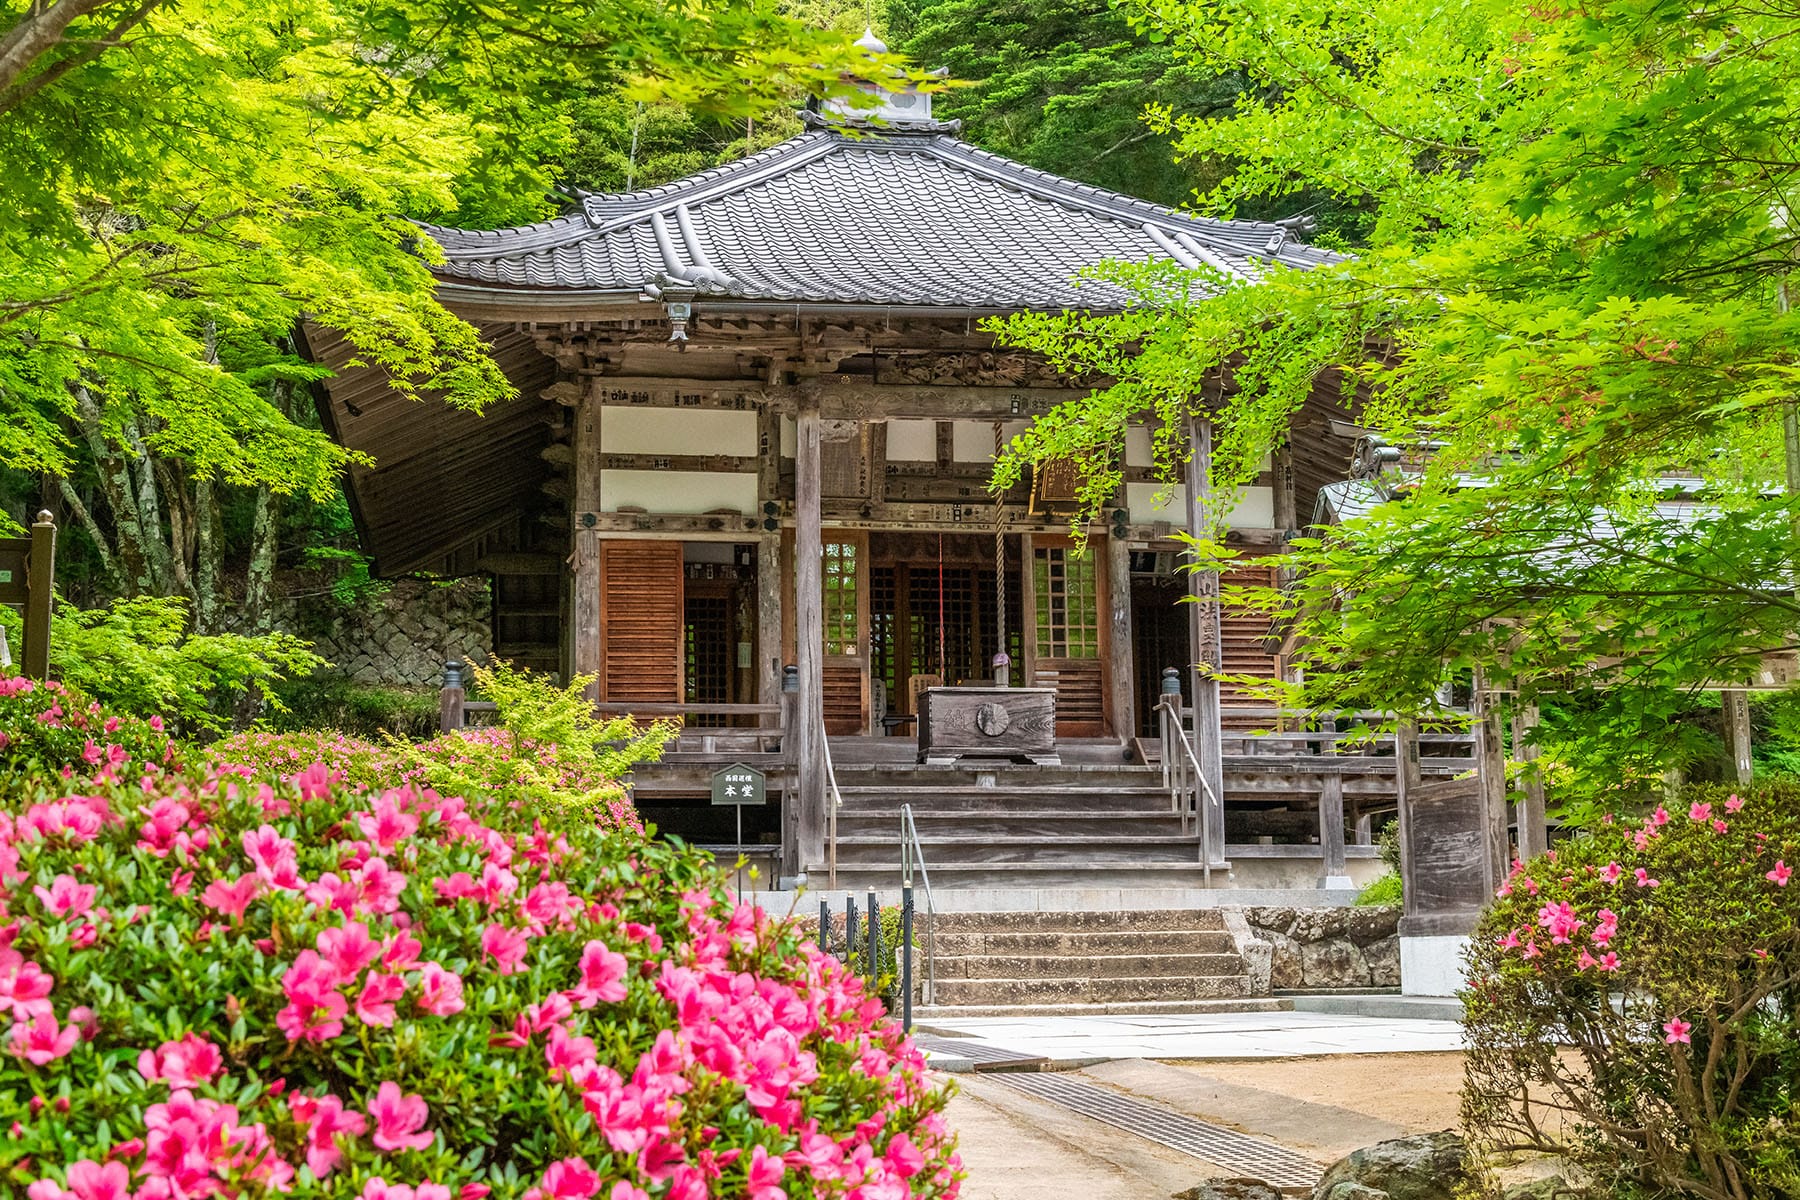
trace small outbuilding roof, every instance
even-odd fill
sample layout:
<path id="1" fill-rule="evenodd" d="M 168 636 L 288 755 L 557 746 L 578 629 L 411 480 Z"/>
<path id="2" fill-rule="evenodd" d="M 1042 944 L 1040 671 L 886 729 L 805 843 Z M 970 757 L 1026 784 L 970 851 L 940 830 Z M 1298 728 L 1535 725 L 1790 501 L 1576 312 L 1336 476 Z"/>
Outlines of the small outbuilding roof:
<path id="1" fill-rule="evenodd" d="M 927 119 L 869 124 L 808 112 L 810 130 L 756 155 L 662 186 L 626 194 L 585 196 L 581 212 L 533 225 L 489 232 L 426 227 L 447 256 L 438 273 L 444 281 L 491 290 L 657 299 L 708 298 L 766 302 L 945 307 L 999 310 L 1117 309 L 1131 302 L 1128 292 L 1111 284 L 1073 282 L 1074 275 L 1105 260 L 1171 260 L 1191 268 L 1207 266 L 1232 279 L 1253 279 L 1270 264 L 1313 268 L 1339 256 L 1300 242 L 1289 224 L 1213 220 L 1180 212 L 1050 174 L 978 149 L 952 136 L 956 124 Z"/>

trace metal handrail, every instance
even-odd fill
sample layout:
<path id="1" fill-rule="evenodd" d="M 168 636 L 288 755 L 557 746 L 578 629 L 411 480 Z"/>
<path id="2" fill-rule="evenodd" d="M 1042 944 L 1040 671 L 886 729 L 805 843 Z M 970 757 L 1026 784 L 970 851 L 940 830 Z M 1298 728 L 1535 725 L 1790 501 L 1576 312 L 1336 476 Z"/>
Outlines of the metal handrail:
<path id="1" fill-rule="evenodd" d="M 1182 832 L 1186 832 L 1189 813 L 1193 812 L 1196 818 L 1204 883 L 1210 887 L 1213 865 L 1211 850 L 1212 814 L 1216 810 L 1223 816 L 1223 804 L 1207 780 L 1194 747 L 1182 722 L 1178 696 L 1166 696 L 1162 702 L 1165 751 L 1162 764 L 1165 784 L 1170 790 L 1171 806 L 1180 815 Z M 1179 746 L 1185 763 L 1178 763 L 1167 750 L 1172 741 Z M 1195 787 L 1186 782 L 1190 776 Z"/>
<path id="2" fill-rule="evenodd" d="M 925 1005 L 933 1005 L 935 997 L 935 936 L 936 916 L 932 892 L 921 843 L 910 804 L 903 804 L 901 814 L 902 886 L 909 889 L 912 885 L 912 874 L 915 863 L 922 880 L 927 913 L 930 919 L 927 927 L 926 975 L 923 995 Z"/>
<path id="3" fill-rule="evenodd" d="M 830 794 L 828 806 L 828 889 L 836 890 L 838 838 L 838 811 L 842 804 L 842 799 L 836 779 L 829 746 L 829 738 L 821 724 L 818 735 L 825 775 Z"/>

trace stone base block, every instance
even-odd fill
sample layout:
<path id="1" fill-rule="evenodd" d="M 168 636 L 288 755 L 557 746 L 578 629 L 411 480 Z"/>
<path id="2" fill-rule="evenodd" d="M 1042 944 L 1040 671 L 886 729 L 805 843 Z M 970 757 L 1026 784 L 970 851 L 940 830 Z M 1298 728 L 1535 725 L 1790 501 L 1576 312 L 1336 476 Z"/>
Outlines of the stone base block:
<path id="1" fill-rule="evenodd" d="M 1465 935 L 1408 936 L 1403 933 L 1399 939 L 1401 985 L 1402 995 L 1452 997 L 1466 985 L 1462 955 L 1471 940 Z"/>

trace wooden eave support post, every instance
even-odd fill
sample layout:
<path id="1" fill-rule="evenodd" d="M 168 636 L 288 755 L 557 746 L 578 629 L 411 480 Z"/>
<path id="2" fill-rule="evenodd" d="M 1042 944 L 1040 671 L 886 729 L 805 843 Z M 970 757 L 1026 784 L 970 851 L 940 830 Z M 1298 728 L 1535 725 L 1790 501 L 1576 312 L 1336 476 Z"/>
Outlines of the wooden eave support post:
<path id="1" fill-rule="evenodd" d="M 1509 810 L 1507 800 L 1506 764 L 1500 696 L 1488 688 L 1484 673 L 1477 669 L 1474 674 L 1472 702 L 1475 720 L 1477 771 L 1477 800 L 1479 807 L 1481 870 L 1486 895 L 1492 896 L 1507 876 L 1510 864 Z"/>
<path id="2" fill-rule="evenodd" d="M 1355 886 L 1348 874 L 1347 865 L 1343 776 L 1334 770 L 1322 776 L 1319 800 L 1319 835 L 1323 866 L 1319 887 L 1326 889 L 1347 889 Z"/>
<path id="3" fill-rule="evenodd" d="M 1222 642 L 1218 573 L 1209 569 L 1190 571 L 1190 644 L 1195 747 L 1202 777 L 1210 792 L 1211 820 L 1207 822 L 1209 844 L 1201 848 L 1209 864 L 1222 864 L 1225 860 L 1222 751 L 1222 712 L 1218 678 Z M 1210 535 L 1214 514 L 1211 474 L 1212 426 L 1209 416 L 1188 416 L 1189 455 L 1186 472 L 1189 535 L 1198 538 Z"/>
<path id="4" fill-rule="evenodd" d="M 795 638 L 800 691 L 798 737 L 799 788 L 796 833 L 799 869 L 809 873 L 825 866 L 826 794 L 824 761 L 823 682 L 822 539 L 821 516 L 821 416 L 816 402 L 803 407 L 797 417 L 794 592 Z"/>

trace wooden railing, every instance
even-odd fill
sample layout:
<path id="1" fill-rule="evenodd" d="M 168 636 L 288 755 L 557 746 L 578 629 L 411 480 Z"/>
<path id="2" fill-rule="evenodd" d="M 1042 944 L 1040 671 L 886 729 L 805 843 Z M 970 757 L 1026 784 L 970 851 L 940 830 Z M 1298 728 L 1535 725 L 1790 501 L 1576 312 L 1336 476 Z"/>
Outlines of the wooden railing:
<path id="1" fill-rule="evenodd" d="M 1224 806 L 1222 796 L 1216 794 L 1206 779 L 1195 746 L 1188 736 L 1178 694 L 1165 694 L 1161 698 L 1159 716 L 1162 745 L 1162 768 L 1164 785 L 1169 789 L 1172 807 L 1180 816 L 1184 835 L 1191 819 L 1196 823 L 1199 837 L 1199 852 L 1205 885 L 1211 887 L 1211 870 L 1230 866 L 1224 857 Z"/>

